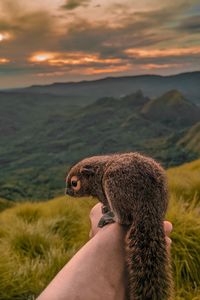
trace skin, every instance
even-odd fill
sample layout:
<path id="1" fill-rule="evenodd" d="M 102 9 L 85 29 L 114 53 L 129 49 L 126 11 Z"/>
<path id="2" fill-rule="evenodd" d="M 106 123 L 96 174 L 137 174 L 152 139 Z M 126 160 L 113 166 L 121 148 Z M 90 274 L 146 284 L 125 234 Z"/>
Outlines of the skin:
<path id="1" fill-rule="evenodd" d="M 78 252 L 63 268 L 55 277 L 43 292 L 37 299 L 38 300 L 91 300 L 100 300 L 104 299 L 109 300 L 126 300 L 126 281 L 124 240 L 126 233 L 124 227 L 116 223 L 110 224 L 102 228 L 97 227 L 98 222 L 102 215 L 101 210 L 101 205 L 99 202 L 91 211 L 90 216 L 91 224 L 90 239 Z M 172 229 L 172 224 L 165 220 L 164 225 L 166 236 L 168 251 L 170 248 L 171 241 L 168 236 Z"/>

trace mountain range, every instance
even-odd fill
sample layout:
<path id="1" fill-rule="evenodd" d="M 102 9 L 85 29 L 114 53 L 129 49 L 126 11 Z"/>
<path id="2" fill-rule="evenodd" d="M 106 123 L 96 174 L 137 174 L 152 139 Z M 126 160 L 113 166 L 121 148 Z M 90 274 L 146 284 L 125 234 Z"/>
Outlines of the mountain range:
<path id="1" fill-rule="evenodd" d="M 85 105 L 93 102 L 99 98 L 106 97 L 121 97 L 135 92 L 140 89 L 142 90 L 144 94 L 152 98 L 158 97 L 170 90 L 179 90 L 186 98 L 195 103 L 200 105 L 200 70 L 195 72 L 191 72 L 168 76 L 152 75 L 129 76 L 123 77 L 109 77 L 97 80 L 62 83 L 55 83 L 48 85 L 39 85 L 21 89 L 12 90 L 20 93 L 49 94 L 58 96 L 67 96 L 74 104 Z"/>
<path id="2" fill-rule="evenodd" d="M 20 200 L 27 199 L 34 200 L 51 198 L 62 193 L 65 186 L 64 179 L 68 167 L 78 160 L 86 156 L 113 152 L 138 151 L 153 157 L 162 163 L 165 167 L 177 165 L 198 158 L 200 153 L 200 93 L 196 79 L 191 83 L 190 78 L 199 78 L 200 72 L 177 75 L 170 79 L 174 84 L 182 80 L 182 87 L 188 93 L 175 89 L 168 89 L 168 85 L 162 87 L 166 91 L 161 95 L 161 87 L 158 83 L 157 87 L 152 85 L 153 96 L 141 90 L 142 86 L 133 82 L 135 77 L 115 78 L 109 78 L 91 82 L 71 83 L 62 83 L 49 86 L 34 87 L 0 92 L 1 117 L 0 122 L 0 197 L 12 200 Z M 150 82 L 161 80 L 165 77 L 149 75 Z M 150 87 L 146 76 L 140 76 L 135 81 L 142 80 Z M 130 84 L 127 93 L 123 89 Z M 139 90 L 134 91 L 137 85 Z M 189 99 L 186 94 L 191 94 Z"/>

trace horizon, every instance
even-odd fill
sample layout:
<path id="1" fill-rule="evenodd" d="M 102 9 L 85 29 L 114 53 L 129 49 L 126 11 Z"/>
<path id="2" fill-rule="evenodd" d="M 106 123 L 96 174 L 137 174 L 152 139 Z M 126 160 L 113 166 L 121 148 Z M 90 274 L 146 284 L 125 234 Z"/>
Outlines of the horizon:
<path id="1" fill-rule="evenodd" d="M 109 77 L 142 76 L 147 74 L 165 76 L 169 76 L 184 73 L 199 71 L 200 45 L 199 25 L 200 5 L 197 0 L 191 0 L 189 4 L 184 0 L 175 0 L 171 3 L 162 3 L 158 0 L 143 0 L 139 2 L 126 0 L 122 3 L 117 0 L 60 0 L 47 0 L 42 3 L 38 0 L 33 1 L 21 0 L 14 1 L 8 0 L 2 0 L 0 4 L 0 90 L 28 87 L 34 85 L 47 85 L 56 82 L 74 82 L 98 80 Z"/>
<path id="2" fill-rule="evenodd" d="M 95 79 L 84 80 L 72 81 L 56 81 L 45 84 L 36 84 L 24 86 L 15 87 L 5 88 L 4 89 L 0 88 L 0 92 L 24 89 L 34 87 L 41 87 L 50 86 L 56 84 L 73 84 L 87 82 L 99 81 L 109 79 L 121 78 L 140 77 L 151 76 L 166 77 L 170 77 L 177 76 L 185 74 L 198 73 L 200 73 L 200 70 L 195 70 L 197 71 L 193 71 L 177 73 L 166 75 L 156 74 L 146 73 L 137 75 L 130 75 L 116 76 L 112 76 L 102 77 Z M 141 90 L 140 88 L 137 90 Z"/>

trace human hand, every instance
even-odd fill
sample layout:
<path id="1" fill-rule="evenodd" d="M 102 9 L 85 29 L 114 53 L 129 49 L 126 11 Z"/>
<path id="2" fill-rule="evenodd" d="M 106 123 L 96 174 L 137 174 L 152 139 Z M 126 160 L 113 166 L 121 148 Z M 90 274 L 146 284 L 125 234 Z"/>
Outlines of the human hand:
<path id="1" fill-rule="evenodd" d="M 102 204 L 100 203 L 98 203 L 91 209 L 90 214 L 91 227 L 89 235 L 90 238 L 94 237 L 94 236 L 102 229 L 98 227 L 98 223 L 100 219 L 102 216 L 102 208 L 101 210 Z M 167 248 L 170 249 L 171 242 L 172 242 L 169 236 L 173 228 L 172 224 L 168 221 L 164 221 L 164 232 L 165 230 L 166 238 Z"/>
<path id="2" fill-rule="evenodd" d="M 98 227 L 98 223 L 102 216 L 103 216 L 102 211 L 102 205 L 101 203 L 97 203 L 91 210 L 90 213 L 89 218 L 90 216 L 91 227 L 89 235 L 90 239 L 91 238 L 96 235 L 99 230 L 100 230 L 102 229 Z"/>

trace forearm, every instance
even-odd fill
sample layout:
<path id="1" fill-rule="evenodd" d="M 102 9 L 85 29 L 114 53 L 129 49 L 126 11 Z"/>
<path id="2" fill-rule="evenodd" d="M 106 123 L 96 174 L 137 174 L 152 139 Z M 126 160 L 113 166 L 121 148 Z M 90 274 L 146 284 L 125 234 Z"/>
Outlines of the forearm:
<path id="1" fill-rule="evenodd" d="M 115 223 L 110 225 L 106 226 L 95 235 L 63 268 L 39 297 L 38 300 L 79 300 L 77 299 L 98 300 L 102 299 L 111 300 L 121 300 L 125 299 L 125 264 L 124 241 L 125 233 L 123 227 Z"/>

